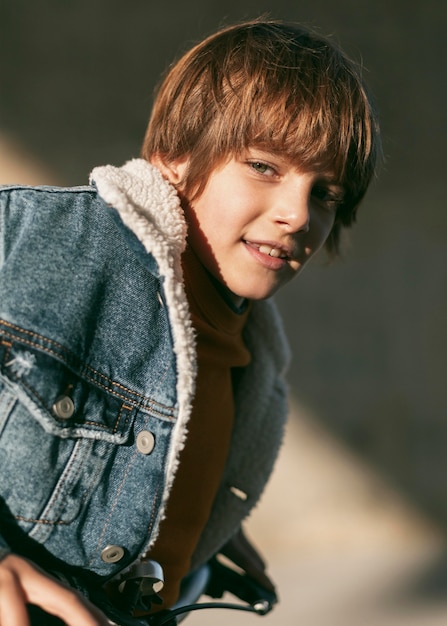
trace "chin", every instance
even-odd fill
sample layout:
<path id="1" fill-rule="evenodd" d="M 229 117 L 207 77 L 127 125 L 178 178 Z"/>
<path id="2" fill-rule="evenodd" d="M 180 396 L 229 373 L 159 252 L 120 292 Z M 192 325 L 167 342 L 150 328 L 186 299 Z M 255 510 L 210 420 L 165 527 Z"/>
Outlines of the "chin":
<path id="1" fill-rule="evenodd" d="M 265 300 L 269 298 L 275 294 L 279 287 L 267 290 L 252 289 L 252 290 L 247 289 L 241 290 L 238 292 L 232 292 L 235 298 L 241 301 L 245 299 L 255 301 Z"/>

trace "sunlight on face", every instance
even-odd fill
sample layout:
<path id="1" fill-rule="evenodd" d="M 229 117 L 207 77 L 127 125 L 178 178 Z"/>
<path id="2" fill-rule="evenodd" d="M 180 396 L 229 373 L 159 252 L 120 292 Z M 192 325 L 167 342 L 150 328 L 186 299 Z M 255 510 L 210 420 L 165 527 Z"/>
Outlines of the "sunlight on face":
<path id="1" fill-rule="evenodd" d="M 269 297 L 298 274 L 311 257 L 323 246 L 333 226 L 337 208 L 342 200 L 343 190 L 325 171 L 301 171 L 287 158 L 258 149 L 251 148 L 241 155 L 232 157 L 212 172 L 201 195 L 190 202 L 184 201 L 185 214 L 188 224 L 188 241 L 204 265 L 224 286 L 237 302 L 245 298 L 258 300 Z M 175 164 L 177 180 L 181 180 L 188 163 L 186 159 Z"/>

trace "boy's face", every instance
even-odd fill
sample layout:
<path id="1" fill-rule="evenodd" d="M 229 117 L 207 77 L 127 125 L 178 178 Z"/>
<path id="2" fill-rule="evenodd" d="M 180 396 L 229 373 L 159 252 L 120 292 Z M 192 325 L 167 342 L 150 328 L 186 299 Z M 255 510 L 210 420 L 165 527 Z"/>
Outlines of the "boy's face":
<path id="1" fill-rule="evenodd" d="M 267 298 L 297 275 L 308 261 L 323 245 L 333 226 L 337 207 L 342 199 L 343 188 L 333 181 L 329 171 L 301 171 L 287 158 L 252 147 L 241 155 L 234 156 L 213 171 L 202 194 L 184 207 L 188 226 L 188 241 L 204 265 L 226 288 L 237 304 L 244 298 L 257 300 Z M 177 175 L 181 176 L 188 161 L 177 163 Z"/>

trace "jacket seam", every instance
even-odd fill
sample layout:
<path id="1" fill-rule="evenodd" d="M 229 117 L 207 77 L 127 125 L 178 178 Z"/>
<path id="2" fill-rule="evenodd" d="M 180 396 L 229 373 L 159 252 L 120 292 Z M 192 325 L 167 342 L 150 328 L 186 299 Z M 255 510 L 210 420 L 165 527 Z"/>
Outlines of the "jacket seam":
<path id="1" fill-rule="evenodd" d="M 125 471 L 115 493 L 115 496 L 111 505 L 108 510 L 108 515 L 98 539 L 97 546 L 97 551 L 100 551 L 103 539 L 107 532 L 110 522 L 113 517 L 114 512 L 117 505 L 120 499 L 121 493 L 123 490 L 129 474 L 133 465 L 135 462 L 137 454 L 134 452 L 126 467 Z M 94 562 L 94 557 L 89 561 L 91 566 Z"/>
<path id="2" fill-rule="evenodd" d="M 14 516 L 14 519 L 27 523 L 32 523 L 39 524 L 56 526 L 57 525 L 63 525 L 67 526 L 72 522 L 68 522 L 61 520 L 54 521 L 46 520 L 32 519 L 17 515 L 18 516 Z"/>
<path id="3" fill-rule="evenodd" d="M 46 512 L 48 516 L 55 507 L 58 497 L 67 481 L 66 477 L 71 475 L 71 469 L 76 460 L 79 455 L 79 446 L 77 441 L 74 445 L 74 449 L 70 457 L 68 464 L 64 467 L 64 471 L 61 474 L 55 489 L 51 494 L 50 499 L 50 503 L 49 508 Z"/>

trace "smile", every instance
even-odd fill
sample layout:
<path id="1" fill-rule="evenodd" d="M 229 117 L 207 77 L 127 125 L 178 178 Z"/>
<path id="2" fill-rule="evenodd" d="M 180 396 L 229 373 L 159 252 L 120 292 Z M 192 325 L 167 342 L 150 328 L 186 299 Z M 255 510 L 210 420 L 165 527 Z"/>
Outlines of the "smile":
<path id="1" fill-rule="evenodd" d="M 262 243 L 260 244 L 245 240 L 245 244 L 252 248 L 257 250 L 261 253 L 269 256 L 274 258 L 285 259 L 289 259 L 290 255 L 282 248 L 276 247 L 266 243 Z"/>

